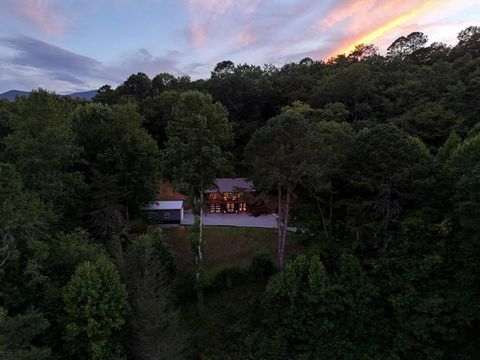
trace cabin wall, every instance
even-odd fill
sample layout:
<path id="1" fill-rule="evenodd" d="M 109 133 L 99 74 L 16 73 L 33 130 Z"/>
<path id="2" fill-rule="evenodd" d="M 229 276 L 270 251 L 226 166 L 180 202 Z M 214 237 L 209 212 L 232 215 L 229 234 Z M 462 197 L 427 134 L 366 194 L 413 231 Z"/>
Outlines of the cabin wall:
<path id="1" fill-rule="evenodd" d="M 162 224 L 166 224 L 170 223 L 175 224 L 175 223 L 179 224 L 183 218 L 183 209 L 172 209 L 168 210 L 153 210 L 145 211 L 145 215 L 148 222 L 151 223 Z"/>

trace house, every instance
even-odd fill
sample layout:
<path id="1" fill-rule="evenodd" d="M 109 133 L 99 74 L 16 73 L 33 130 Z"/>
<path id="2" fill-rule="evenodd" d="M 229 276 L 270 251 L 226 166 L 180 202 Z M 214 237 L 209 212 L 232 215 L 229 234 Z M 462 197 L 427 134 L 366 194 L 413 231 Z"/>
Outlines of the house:
<path id="1" fill-rule="evenodd" d="M 177 200 L 175 201 L 156 201 L 148 204 L 141 208 L 141 211 L 145 214 L 147 221 L 151 223 L 164 224 L 180 224 L 184 217 L 184 213 L 183 200 Z"/>
<path id="2" fill-rule="evenodd" d="M 207 191 L 207 195 L 206 200 L 207 204 L 207 208 L 210 213 L 243 213 L 249 211 L 253 195 L 255 191 L 253 184 L 251 181 L 245 178 L 217 178 L 215 181 L 215 186 Z"/>

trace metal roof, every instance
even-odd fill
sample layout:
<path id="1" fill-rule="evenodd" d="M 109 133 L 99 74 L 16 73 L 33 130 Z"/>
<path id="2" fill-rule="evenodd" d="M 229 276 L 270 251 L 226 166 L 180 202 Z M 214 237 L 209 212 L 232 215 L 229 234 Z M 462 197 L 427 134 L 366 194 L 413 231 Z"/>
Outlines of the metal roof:
<path id="1" fill-rule="evenodd" d="M 253 184 L 249 179 L 245 178 L 215 178 L 215 183 L 218 188 L 213 188 L 206 191 L 209 193 L 218 192 L 222 193 L 227 192 L 254 192 L 255 190 Z"/>
<path id="2" fill-rule="evenodd" d="M 179 210 L 183 208 L 183 201 L 157 201 L 145 205 L 145 206 L 140 209 L 145 211 L 152 210 Z"/>

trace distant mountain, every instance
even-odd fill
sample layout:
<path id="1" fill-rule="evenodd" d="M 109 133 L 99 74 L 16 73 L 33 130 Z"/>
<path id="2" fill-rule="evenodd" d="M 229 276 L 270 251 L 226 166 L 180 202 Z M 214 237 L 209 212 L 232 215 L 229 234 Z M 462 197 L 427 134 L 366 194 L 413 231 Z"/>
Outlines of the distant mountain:
<path id="1" fill-rule="evenodd" d="M 89 90 L 91 91 L 78 92 L 72 93 L 64 96 L 67 96 L 71 98 L 78 99 L 87 100 L 91 100 L 96 95 L 97 91 L 95 90 Z"/>
<path id="2" fill-rule="evenodd" d="M 63 95 L 74 99 L 88 100 L 90 100 L 96 95 L 97 91 L 95 90 L 89 90 L 91 91 L 77 92 L 74 93 Z M 17 96 L 27 96 L 31 93 L 29 92 L 17 90 L 11 90 L 4 93 L 0 94 L 0 99 L 6 99 L 10 101 L 14 101 Z"/>
<path id="3" fill-rule="evenodd" d="M 28 96 L 29 94 L 29 92 L 17 90 L 11 90 L 4 93 L 0 94 L 0 99 L 6 99 L 10 101 L 14 101 L 17 96 Z"/>

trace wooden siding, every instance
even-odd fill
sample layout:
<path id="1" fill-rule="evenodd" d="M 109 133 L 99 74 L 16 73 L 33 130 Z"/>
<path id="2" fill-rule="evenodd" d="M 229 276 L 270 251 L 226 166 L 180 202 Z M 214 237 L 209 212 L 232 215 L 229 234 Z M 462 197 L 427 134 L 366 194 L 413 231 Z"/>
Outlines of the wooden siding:
<path id="1" fill-rule="evenodd" d="M 159 224 L 163 223 L 167 224 L 170 223 L 174 224 L 177 223 L 181 223 L 182 217 L 182 209 L 173 209 L 171 210 L 161 210 L 149 211 L 145 211 L 146 220 L 150 223 L 155 223 Z"/>

